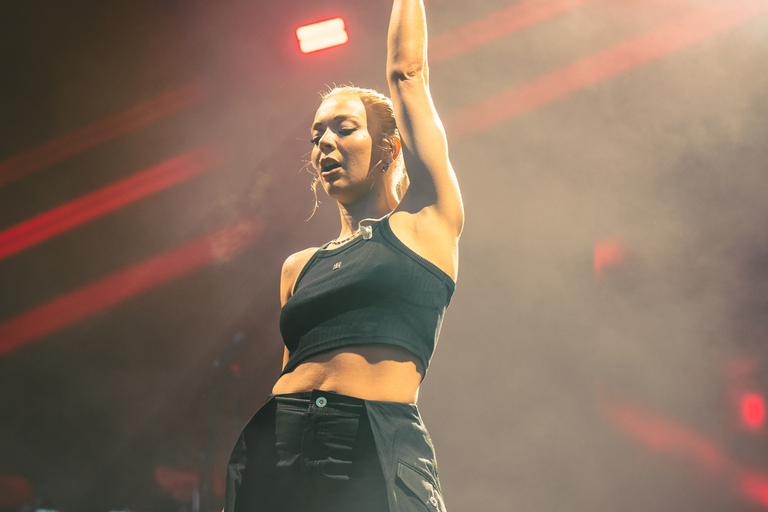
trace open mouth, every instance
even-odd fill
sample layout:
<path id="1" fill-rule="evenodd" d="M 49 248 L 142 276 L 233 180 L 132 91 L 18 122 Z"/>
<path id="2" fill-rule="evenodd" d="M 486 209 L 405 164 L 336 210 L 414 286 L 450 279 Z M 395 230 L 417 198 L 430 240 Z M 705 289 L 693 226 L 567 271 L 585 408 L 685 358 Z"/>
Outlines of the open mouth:
<path id="1" fill-rule="evenodd" d="M 321 173 L 323 177 L 326 177 L 331 175 L 337 172 L 341 168 L 341 164 L 337 162 L 332 162 L 322 167 L 322 171 Z"/>

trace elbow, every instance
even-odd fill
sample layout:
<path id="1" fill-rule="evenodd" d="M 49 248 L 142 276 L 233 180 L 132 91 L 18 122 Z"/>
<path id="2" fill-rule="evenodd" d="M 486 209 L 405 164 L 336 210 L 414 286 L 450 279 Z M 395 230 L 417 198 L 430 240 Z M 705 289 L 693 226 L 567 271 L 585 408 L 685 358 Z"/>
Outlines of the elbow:
<path id="1" fill-rule="evenodd" d="M 426 67 L 423 61 L 415 60 L 408 63 L 389 64 L 387 72 L 389 83 L 395 83 L 404 82 L 416 79 L 424 79 Z"/>

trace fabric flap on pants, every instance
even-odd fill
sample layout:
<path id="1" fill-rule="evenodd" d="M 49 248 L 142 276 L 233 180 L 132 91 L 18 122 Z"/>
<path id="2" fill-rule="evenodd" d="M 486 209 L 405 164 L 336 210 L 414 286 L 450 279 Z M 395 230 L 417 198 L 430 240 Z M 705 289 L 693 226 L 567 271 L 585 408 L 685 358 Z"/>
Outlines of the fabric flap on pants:
<path id="1" fill-rule="evenodd" d="M 403 483 L 410 490 L 426 505 L 435 509 L 439 509 L 439 503 L 438 494 L 432 481 L 431 477 L 403 462 L 399 460 L 398 465 L 397 476 Z"/>

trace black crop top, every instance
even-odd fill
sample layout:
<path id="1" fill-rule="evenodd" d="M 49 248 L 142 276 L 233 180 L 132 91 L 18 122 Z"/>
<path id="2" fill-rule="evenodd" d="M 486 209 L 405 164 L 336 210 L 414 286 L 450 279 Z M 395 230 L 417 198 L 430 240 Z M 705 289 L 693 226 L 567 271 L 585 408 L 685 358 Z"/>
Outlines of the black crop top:
<path id="1" fill-rule="evenodd" d="M 297 279 L 293 293 L 281 311 L 280 328 L 284 342 L 290 353 L 284 374 L 292 371 L 305 360 L 323 352 L 351 345 L 386 344 L 405 348 L 416 356 L 426 371 L 437 341 L 445 311 L 455 288 L 454 282 L 447 274 L 403 244 L 392 232 L 388 217 L 373 225 L 370 240 L 361 236 L 339 248 L 318 250 L 306 264 Z"/>

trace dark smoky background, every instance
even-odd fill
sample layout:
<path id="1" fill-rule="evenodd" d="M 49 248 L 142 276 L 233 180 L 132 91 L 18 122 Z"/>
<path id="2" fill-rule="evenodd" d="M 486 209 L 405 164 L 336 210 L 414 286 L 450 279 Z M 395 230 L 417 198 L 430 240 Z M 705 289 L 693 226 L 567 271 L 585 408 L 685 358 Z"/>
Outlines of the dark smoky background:
<path id="1" fill-rule="evenodd" d="M 448 510 L 678 511 L 758 511 L 768 507 L 768 447 L 764 425 L 744 425 L 742 398 L 766 394 L 768 275 L 768 11 L 759 0 L 730 2 L 734 9 L 751 5 L 755 15 L 684 47 L 467 135 L 459 134 L 453 117 L 479 102 L 692 14 L 722 5 L 714 0 L 426 1 L 432 40 L 474 21 L 519 6 L 521 14 L 559 4 L 562 11 L 463 53 L 431 64 L 431 84 L 436 106 L 446 123 L 451 155 L 467 208 L 458 285 L 418 402 L 436 447 Z M 0 347 L 15 318 L 225 226 L 245 222 L 259 236 L 236 251 L 227 246 L 212 261 L 0 354 L 0 510 L 17 510 L 32 495 L 30 509 L 171 511 L 220 509 L 224 464 L 238 430 L 267 395 L 279 373 L 282 349 L 278 328 L 280 266 L 288 254 L 337 236 L 337 206 L 320 192 L 317 213 L 305 165 L 310 146 L 307 132 L 322 89 L 337 82 L 386 90 L 384 63 L 389 1 L 368 2 L 124 1 L 105 3 L 81 0 L 70 2 L 7 1 L 0 8 L 0 180 L 13 157 L 177 88 L 193 84 L 199 96 L 186 107 L 0 184 L 0 234 L 32 218 L 192 149 L 208 148 L 217 156 L 214 168 L 0 259 Z M 314 54 L 298 53 L 295 27 L 335 16 L 345 17 L 350 43 Z"/>

